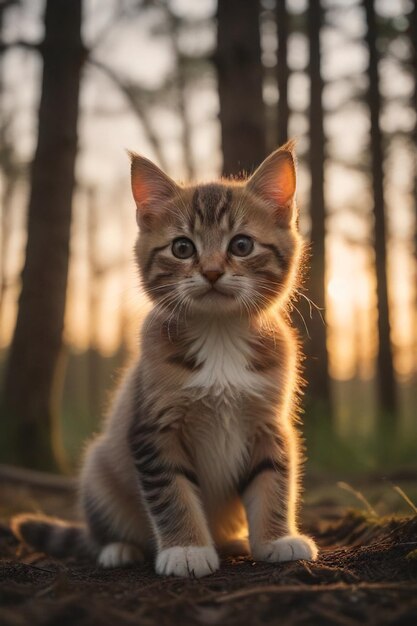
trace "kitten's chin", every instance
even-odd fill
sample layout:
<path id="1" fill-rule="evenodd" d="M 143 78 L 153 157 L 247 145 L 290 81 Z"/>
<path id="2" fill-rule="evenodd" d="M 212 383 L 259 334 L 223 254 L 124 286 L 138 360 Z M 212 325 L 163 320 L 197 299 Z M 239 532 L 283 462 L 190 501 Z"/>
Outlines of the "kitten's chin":
<path id="1" fill-rule="evenodd" d="M 233 294 L 218 290 L 212 289 L 202 294 L 199 294 L 192 298 L 191 303 L 191 308 L 198 313 L 206 313 L 210 314 L 214 313 L 220 316 L 223 314 L 232 314 L 240 311 L 241 307 L 238 298 Z"/>

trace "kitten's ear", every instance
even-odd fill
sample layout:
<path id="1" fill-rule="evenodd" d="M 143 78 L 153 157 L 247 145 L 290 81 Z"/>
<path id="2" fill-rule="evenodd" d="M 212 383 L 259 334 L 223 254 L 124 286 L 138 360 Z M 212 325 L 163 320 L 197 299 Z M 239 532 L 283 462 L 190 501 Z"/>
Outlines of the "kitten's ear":
<path id="1" fill-rule="evenodd" d="M 137 221 L 139 226 L 146 229 L 150 227 L 153 218 L 161 213 L 161 206 L 163 202 L 173 197 L 178 189 L 176 183 L 158 167 L 148 159 L 130 151 L 129 154 L 131 161 L 131 181 L 132 191 L 137 207 Z"/>
<path id="2" fill-rule="evenodd" d="M 253 192 L 263 198 L 271 207 L 275 212 L 279 223 L 285 225 L 289 225 L 295 216 L 296 168 L 296 164 L 294 152 L 294 142 L 288 142 L 268 156 L 249 179 L 246 186 Z"/>

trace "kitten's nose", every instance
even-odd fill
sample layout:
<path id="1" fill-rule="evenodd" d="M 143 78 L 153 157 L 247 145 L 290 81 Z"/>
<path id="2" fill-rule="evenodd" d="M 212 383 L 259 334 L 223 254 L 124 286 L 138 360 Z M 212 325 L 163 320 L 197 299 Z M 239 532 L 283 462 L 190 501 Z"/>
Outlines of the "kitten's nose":
<path id="1" fill-rule="evenodd" d="M 224 272 L 218 269 L 207 269 L 209 270 L 204 270 L 202 273 L 205 278 L 212 284 L 214 284 L 224 273 Z"/>

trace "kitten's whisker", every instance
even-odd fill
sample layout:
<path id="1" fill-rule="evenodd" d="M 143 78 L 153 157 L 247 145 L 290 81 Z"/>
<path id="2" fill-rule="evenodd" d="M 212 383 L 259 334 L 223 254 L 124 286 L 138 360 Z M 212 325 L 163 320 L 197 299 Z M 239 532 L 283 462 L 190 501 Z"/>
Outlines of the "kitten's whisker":
<path id="1" fill-rule="evenodd" d="M 301 318 L 306 331 L 306 333 L 309 339 L 311 339 L 311 337 L 304 317 L 300 311 L 293 302 L 290 304 L 291 308 L 295 309 L 295 310 Z M 262 295 L 260 293 L 259 295 L 262 299 Z"/>
<path id="2" fill-rule="evenodd" d="M 245 294 L 241 294 L 241 301 L 245 308 L 247 312 L 248 316 L 250 316 L 251 312 L 248 304 L 247 297 Z"/>
<path id="3" fill-rule="evenodd" d="M 182 295 L 183 296 L 180 296 L 175 305 L 168 319 L 167 324 L 167 330 L 169 339 L 171 342 L 170 329 L 170 324 L 173 317 L 175 318 L 173 319 L 179 320 L 179 318 L 184 301 L 186 296 Z M 176 318 L 174 317 L 177 310 L 178 308 L 178 313 Z"/>
<path id="4" fill-rule="evenodd" d="M 310 311 L 310 317 L 312 320 L 312 307 L 313 307 L 317 310 L 324 325 L 326 324 L 322 312 L 325 310 L 324 307 L 320 307 L 309 298 L 303 293 L 295 288 L 295 292 L 298 296 L 302 297 L 308 302 Z"/>
<path id="5" fill-rule="evenodd" d="M 292 306 L 301 318 L 306 331 L 307 336 L 311 341 L 311 337 L 304 317 L 297 307 L 296 308 L 295 304 L 292 304 Z"/>

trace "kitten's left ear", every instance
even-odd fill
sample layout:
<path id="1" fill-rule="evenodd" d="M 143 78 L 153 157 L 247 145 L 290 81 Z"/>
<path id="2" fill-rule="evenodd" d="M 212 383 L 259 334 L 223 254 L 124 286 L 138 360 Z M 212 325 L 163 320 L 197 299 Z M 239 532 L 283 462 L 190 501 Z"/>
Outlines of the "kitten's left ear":
<path id="1" fill-rule="evenodd" d="M 132 191 L 137 207 L 137 220 L 140 227 L 145 229 L 150 228 L 154 217 L 160 215 L 163 210 L 164 203 L 175 195 L 178 189 L 177 184 L 157 166 L 148 159 L 133 152 L 129 152 L 131 163 L 131 181 Z"/>
<path id="2" fill-rule="evenodd" d="M 294 152 L 294 142 L 288 142 L 268 156 L 249 179 L 247 183 L 247 188 L 262 198 L 269 204 L 276 214 L 279 223 L 285 225 L 289 225 L 295 217 L 296 167 Z"/>

